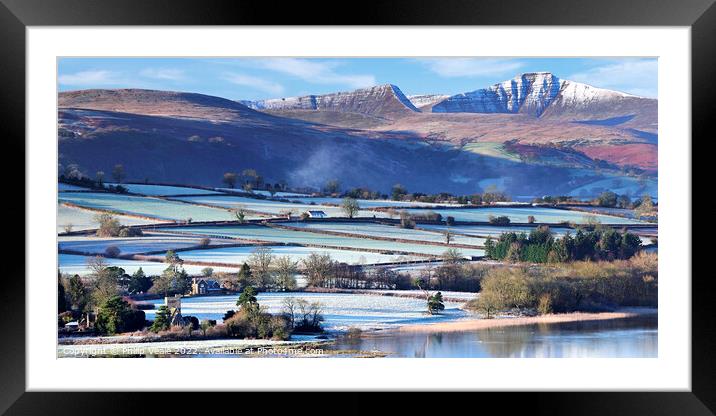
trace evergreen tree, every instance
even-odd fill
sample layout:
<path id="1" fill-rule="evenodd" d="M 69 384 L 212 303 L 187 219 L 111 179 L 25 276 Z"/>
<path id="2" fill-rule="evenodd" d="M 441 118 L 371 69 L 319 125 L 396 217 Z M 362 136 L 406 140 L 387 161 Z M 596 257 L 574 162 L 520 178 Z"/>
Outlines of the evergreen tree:
<path id="1" fill-rule="evenodd" d="M 58 313 L 66 312 L 67 308 L 67 303 L 65 291 L 64 287 L 61 281 L 61 275 L 58 271 Z"/>
<path id="2" fill-rule="evenodd" d="M 161 305 L 158 309 L 156 313 L 155 318 L 150 328 L 151 332 L 160 332 L 158 331 L 169 329 L 171 320 L 170 312 L 166 305 Z"/>
<path id="3" fill-rule="evenodd" d="M 106 300 L 100 305 L 95 324 L 96 329 L 101 333 L 113 334 L 140 329 L 144 326 L 145 316 L 144 311 L 135 310 L 131 309 L 128 303 L 118 296 L 112 296 Z"/>
<path id="4" fill-rule="evenodd" d="M 252 271 L 250 266 L 246 263 L 243 263 L 238 274 L 238 283 L 240 288 L 243 288 L 249 286 L 253 283 Z"/>
<path id="5" fill-rule="evenodd" d="M 236 305 L 240 307 L 241 309 L 249 312 L 259 308 L 256 296 L 256 292 L 254 288 L 250 286 L 245 288 L 237 301 Z"/>
<path id="6" fill-rule="evenodd" d="M 128 287 L 128 292 L 131 294 L 146 293 L 152 286 L 152 281 L 150 277 L 145 275 L 141 267 L 131 276 Z"/>
<path id="7" fill-rule="evenodd" d="M 427 306 L 429 314 L 437 314 L 446 308 L 443 303 L 443 298 L 441 292 L 438 292 L 433 295 L 429 297 Z"/>

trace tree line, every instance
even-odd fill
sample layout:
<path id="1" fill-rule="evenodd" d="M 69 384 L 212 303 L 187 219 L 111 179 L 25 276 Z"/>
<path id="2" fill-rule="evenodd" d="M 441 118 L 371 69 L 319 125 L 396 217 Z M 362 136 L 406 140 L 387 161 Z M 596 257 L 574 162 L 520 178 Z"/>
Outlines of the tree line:
<path id="1" fill-rule="evenodd" d="M 610 227 L 596 226 L 593 230 L 578 229 L 573 237 L 568 231 L 562 238 L 556 239 L 548 226 L 541 226 L 532 230 L 529 234 L 510 232 L 504 233 L 496 240 L 489 236 L 485 244 L 485 255 L 491 259 L 511 262 L 552 263 L 567 262 L 579 260 L 604 260 L 627 259 L 631 257 L 641 249 L 641 241 L 638 236 L 623 230 L 619 232 Z"/>

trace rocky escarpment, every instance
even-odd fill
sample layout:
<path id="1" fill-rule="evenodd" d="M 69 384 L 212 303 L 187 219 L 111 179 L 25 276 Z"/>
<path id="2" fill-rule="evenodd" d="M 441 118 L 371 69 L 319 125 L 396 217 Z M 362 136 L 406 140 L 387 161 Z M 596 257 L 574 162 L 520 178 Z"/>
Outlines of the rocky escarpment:
<path id="1" fill-rule="evenodd" d="M 467 112 L 472 113 L 523 113 L 538 116 L 548 107 L 559 94 L 562 84 L 559 78 L 550 73 L 542 72 L 538 73 L 526 73 L 507 81 L 482 89 L 455 95 L 443 100 L 432 107 L 432 112 L 445 113 Z"/>
<path id="2" fill-rule="evenodd" d="M 314 95 L 263 100 L 257 101 L 243 101 L 242 103 L 254 109 L 261 110 L 310 110 L 344 112 L 357 113 L 383 116 L 387 115 L 417 112 L 418 110 L 396 85 L 387 84 L 346 92 L 340 92 L 322 95 Z"/>

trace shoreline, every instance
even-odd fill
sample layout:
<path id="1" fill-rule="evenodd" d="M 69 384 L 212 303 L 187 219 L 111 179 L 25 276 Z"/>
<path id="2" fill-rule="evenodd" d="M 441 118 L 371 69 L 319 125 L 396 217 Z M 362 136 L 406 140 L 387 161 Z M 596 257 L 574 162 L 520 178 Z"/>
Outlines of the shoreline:
<path id="1" fill-rule="evenodd" d="M 483 318 L 470 318 L 424 324 L 414 324 L 401 326 L 392 331 L 417 333 L 422 332 L 457 332 L 514 326 L 520 326 L 538 324 L 549 324 L 588 321 L 596 321 L 631 318 L 639 316 L 654 315 L 658 313 L 657 308 L 630 308 L 612 312 L 600 312 L 596 313 L 584 312 L 575 312 L 527 317 L 508 317 L 487 319 Z"/>

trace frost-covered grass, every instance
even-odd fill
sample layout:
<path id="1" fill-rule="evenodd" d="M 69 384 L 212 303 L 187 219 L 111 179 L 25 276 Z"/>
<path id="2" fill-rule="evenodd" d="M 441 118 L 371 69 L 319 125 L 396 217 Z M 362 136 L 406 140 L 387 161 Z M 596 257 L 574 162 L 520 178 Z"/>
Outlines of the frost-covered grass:
<path id="1" fill-rule="evenodd" d="M 234 208 L 241 206 L 249 210 L 279 215 L 291 210 L 296 217 L 304 212 L 311 210 L 320 210 L 325 212 L 329 217 L 346 217 L 344 211 L 339 207 L 335 207 L 319 205 L 303 204 L 258 199 L 254 198 L 227 195 L 225 196 L 202 196 L 182 197 L 177 199 L 186 201 L 206 204 L 228 208 Z M 386 217 L 385 213 L 362 210 L 356 216 L 367 217 Z"/>
<path id="2" fill-rule="evenodd" d="M 65 225 L 72 224 L 72 230 L 76 231 L 92 229 L 96 229 L 98 226 L 94 219 L 97 213 L 77 208 L 62 205 L 58 205 L 57 214 L 57 233 L 65 232 Z M 117 216 L 117 218 L 122 225 L 143 225 L 156 223 L 160 222 L 150 220 L 124 216 Z"/>
<path id="3" fill-rule="evenodd" d="M 440 204 L 420 202 L 384 200 L 374 200 L 358 199 L 357 202 L 361 208 L 392 207 L 398 208 L 419 207 L 429 207 L 437 205 L 448 205 L 446 204 Z M 318 197 L 305 197 L 303 198 L 288 198 L 291 200 L 297 200 L 307 204 L 315 203 L 316 204 L 323 204 L 342 205 L 344 198 Z"/>
<path id="4" fill-rule="evenodd" d="M 372 240 L 367 238 L 347 237 L 306 232 L 251 225 L 252 226 L 204 226 L 171 228 L 176 231 L 183 231 L 210 236 L 226 236 L 260 241 L 303 244 L 313 244 L 337 247 L 371 249 L 385 251 L 399 251 L 432 255 L 442 255 L 448 247 L 422 244 L 416 244 L 377 240 Z M 484 256 L 484 249 L 458 249 L 466 256 Z"/>
<path id="5" fill-rule="evenodd" d="M 119 248 L 122 254 L 138 254 L 153 251 L 186 248 L 197 246 L 200 242 L 201 238 L 165 237 L 150 236 L 144 237 L 118 238 L 109 238 L 78 236 L 79 237 L 59 237 L 58 249 L 78 251 L 88 253 L 103 254 L 108 246 L 115 246 Z"/>
<path id="6" fill-rule="evenodd" d="M 421 228 L 443 232 L 449 230 L 454 233 L 481 236 L 490 236 L 497 237 L 506 232 L 513 232 L 518 233 L 522 232 L 529 234 L 531 230 L 533 230 L 537 227 L 520 226 L 508 227 L 480 225 L 478 226 L 469 226 L 463 225 L 455 226 L 420 224 L 418 228 Z M 550 227 L 550 230 L 556 235 L 563 235 L 567 232 L 574 234 L 575 230 L 562 227 Z"/>
<path id="7" fill-rule="evenodd" d="M 280 293 L 259 293 L 257 299 L 260 305 L 267 307 L 270 313 L 282 313 L 284 298 L 293 297 L 321 304 L 324 318 L 323 327 L 328 330 L 345 330 L 351 327 L 364 329 L 387 328 L 409 324 L 427 323 L 467 316 L 467 313 L 459 309 L 461 303 L 445 302 L 445 312 L 440 315 L 428 315 L 426 311 L 426 300 L 406 297 L 358 294 L 284 292 Z M 226 311 L 237 309 L 236 303 L 238 295 L 186 298 L 182 300 L 182 314 L 195 316 L 199 319 L 215 319 L 220 323 Z M 150 301 L 155 304 L 155 309 L 145 311 L 148 320 L 153 319 L 156 309 L 164 303 L 163 299 Z"/>
<path id="8" fill-rule="evenodd" d="M 529 234 L 536 227 L 516 227 L 484 226 L 454 226 L 434 225 L 420 224 L 421 228 L 429 229 L 443 232 L 448 229 L 455 233 L 470 235 L 489 236 L 497 238 L 502 234 L 509 232 Z M 573 237 L 578 230 L 561 227 L 549 227 L 555 238 L 560 238 L 569 232 Z M 656 233 L 657 229 L 651 230 L 632 229 L 627 231 L 632 233 L 643 232 Z M 643 236 L 639 236 L 643 244 L 651 244 L 651 238 Z"/>
<path id="9" fill-rule="evenodd" d="M 232 356 L 243 356 L 235 351 L 251 348 L 265 347 L 269 348 L 294 345 L 309 342 L 314 343 L 328 342 L 328 340 L 321 340 L 311 336 L 294 336 L 290 340 L 284 341 L 257 339 L 222 339 L 146 342 L 130 342 L 74 345 L 66 344 L 57 345 L 57 357 L 64 358 L 98 356 L 130 356 L 143 355 L 152 356 L 156 355 L 167 356 L 183 355 L 193 357 L 205 355 L 214 356 L 227 353 Z M 112 338 L 129 338 L 120 336 Z"/>
<path id="10" fill-rule="evenodd" d="M 272 254 L 276 256 L 288 256 L 295 261 L 299 261 L 308 257 L 312 253 L 325 253 L 330 255 L 333 260 L 350 264 L 365 264 L 388 263 L 418 259 L 418 257 L 412 256 L 403 256 L 366 252 L 332 249 L 317 248 L 293 246 L 265 246 L 271 249 Z M 256 248 L 253 246 L 245 247 L 226 247 L 185 251 L 178 253 L 183 260 L 196 261 L 235 264 L 240 265 L 247 261 Z"/>
<path id="11" fill-rule="evenodd" d="M 602 214 L 616 216 L 623 216 L 629 218 L 636 218 L 635 210 L 630 209 L 618 208 L 603 207 L 591 206 L 577 206 L 578 210 L 582 211 L 586 211 L 598 214 Z"/>
<path id="12" fill-rule="evenodd" d="M 406 229 L 395 226 L 357 222 L 353 223 L 335 222 L 337 223 L 323 222 L 301 222 L 298 226 L 302 228 L 362 235 L 394 238 L 421 241 L 445 243 L 446 239 L 444 234 L 445 230 L 430 232 L 412 229 Z M 486 239 L 452 235 L 451 240 L 452 243 L 483 246 Z"/>
<path id="13" fill-rule="evenodd" d="M 185 195 L 198 195 L 213 194 L 218 193 L 213 191 L 188 187 L 145 184 L 120 184 L 130 192 L 144 195 L 155 196 L 178 195 L 182 194 Z M 116 185 L 115 183 L 110 185 Z"/>
<path id="14" fill-rule="evenodd" d="M 127 274 L 133 274 L 140 266 L 147 275 L 159 275 L 166 269 L 168 265 L 164 263 L 107 258 L 105 261 L 109 266 L 115 266 L 123 268 Z M 75 274 L 82 276 L 92 273 L 87 266 L 87 261 L 92 257 L 79 255 L 59 254 L 58 257 L 60 273 Z M 204 266 L 183 265 L 184 269 L 191 275 L 199 275 Z M 228 267 L 212 267 L 215 272 L 238 272 L 238 268 Z"/>
<path id="15" fill-rule="evenodd" d="M 465 209 L 443 209 L 436 211 L 444 217 L 451 216 L 458 221 L 475 221 L 488 222 L 490 214 L 495 217 L 502 216 L 508 216 L 513 223 L 527 223 L 530 215 L 534 216 L 536 222 L 557 224 L 564 221 L 578 223 L 584 223 L 587 216 L 593 216 L 602 223 L 617 224 L 632 224 L 641 223 L 641 221 L 625 218 L 595 214 L 589 214 L 581 212 L 549 208 L 531 207 L 485 207 L 487 208 Z M 428 212 L 424 210 L 411 209 L 410 212 L 415 214 Z"/>
<path id="16" fill-rule="evenodd" d="M 60 201 L 64 201 L 91 208 L 95 208 L 151 217 L 166 220 L 174 220 L 183 221 L 191 217 L 193 221 L 210 221 L 235 220 L 234 216 L 226 210 L 170 201 L 154 198 L 105 193 L 64 193 L 59 196 Z"/>
<path id="17" fill-rule="evenodd" d="M 62 192 L 63 191 L 85 191 L 90 189 L 74 185 L 63 183 L 58 183 L 58 191 Z"/>
<path id="18" fill-rule="evenodd" d="M 440 291 L 444 298 L 456 299 L 461 301 L 466 302 L 473 299 L 477 297 L 477 293 L 471 292 L 449 291 Z M 379 294 L 404 295 L 405 296 L 424 296 L 424 292 L 420 290 L 388 290 L 377 289 L 373 290 L 368 290 L 368 292 Z"/>
<path id="19" fill-rule="evenodd" d="M 279 191 L 279 192 L 274 193 L 273 197 L 278 198 L 291 198 L 295 197 L 299 198 L 308 196 L 307 194 L 291 192 L 283 192 Z M 246 191 L 239 188 L 215 188 L 216 190 L 221 191 L 234 192 L 238 192 L 242 193 Z M 260 195 L 268 197 L 272 196 L 269 191 L 261 190 L 254 190 L 250 193 L 257 195 Z"/>

